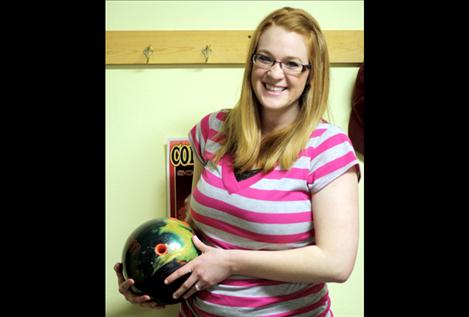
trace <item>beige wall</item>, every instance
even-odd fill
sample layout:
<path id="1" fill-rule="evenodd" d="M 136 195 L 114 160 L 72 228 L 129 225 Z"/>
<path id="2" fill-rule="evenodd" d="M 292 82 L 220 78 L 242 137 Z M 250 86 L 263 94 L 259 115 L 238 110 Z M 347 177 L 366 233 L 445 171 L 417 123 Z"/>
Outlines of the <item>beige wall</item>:
<path id="1" fill-rule="evenodd" d="M 146 309 L 130 304 L 118 293 L 115 275 L 112 269 L 114 263 L 120 260 L 123 245 L 130 231 L 147 219 L 166 215 L 166 193 L 165 144 L 169 138 L 186 136 L 189 129 L 204 115 L 224 107 L 232 107 L 239 95 L 243 69 L 239 67 L 170 67 L 149 66 L 145 67 L 114 66 L 106 68 L 106 257 L 105 265 L 106 289 L 106 316 L 176 316 L 177 306 L 170 307 L 162 311 Z M 363 1 L 106 1 L 106 30 L 181 30 L 236 29 L 253 30 L 263 17 L 272 10 L 287 5 L 306 9 L 316 17 L 324 30 L 343 29 L 363 30 Z M 360 185 L 361 221 L 359 254 L 353 274 L 345 284 L 329 284 L 334 312 L 337 317 L 354 317 L 363 316 L 363 183 L 363 177 Z M 354 67 L 332 67 L 330 105 L 334 122 L 347 130 L 352 90 L 358 68 Z"/>

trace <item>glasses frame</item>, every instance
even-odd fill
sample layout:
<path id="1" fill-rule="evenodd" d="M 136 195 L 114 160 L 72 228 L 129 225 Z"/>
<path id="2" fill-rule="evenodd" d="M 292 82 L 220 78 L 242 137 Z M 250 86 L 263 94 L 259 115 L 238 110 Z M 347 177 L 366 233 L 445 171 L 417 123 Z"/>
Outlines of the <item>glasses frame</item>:
<path id="1" fill-rule="evenodd" d="M 299 74 L 303 73 L 306 69 L 311 69 L 312 64 L 307 64 L 297 63 L 302 66 L 302 70 L 298 72 L 299 73 L 293 72 L 293 74 L 291 69 L 285 68 L 283 67 L 284 63 L 283 61 L 275 59 L 267 55 L 261 54 L 253 54 L 251 58 L 251 60 L 253 64 L 264 69 L 268 69 L 268 70 L 272 69 L 275 65 L 277 62 L 280 66 L 280 67 L 284 72 L 295 75 L 295 74 Z M 272 59 L 272 64 L 269 66 L 264 64 L 258 63 L 260 64 L 256 64 L 256 59 L 260 56 L 264 56 L 268 57 Z"/>

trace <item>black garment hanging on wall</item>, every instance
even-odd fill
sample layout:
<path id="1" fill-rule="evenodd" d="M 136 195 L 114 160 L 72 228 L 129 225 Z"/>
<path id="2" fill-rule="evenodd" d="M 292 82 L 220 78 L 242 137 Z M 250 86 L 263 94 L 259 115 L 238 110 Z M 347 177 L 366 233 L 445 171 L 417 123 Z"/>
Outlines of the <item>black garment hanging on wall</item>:
<path id="1" fill-rule="evenodd" d="M 356 151 L 363 155 L 365 151 L 364 148 L 364 63 L 362 63 L 359 69 L 356 80 L 352 97 L 352 111 L 350 116 L 348 130 L 349 136 Z"/>

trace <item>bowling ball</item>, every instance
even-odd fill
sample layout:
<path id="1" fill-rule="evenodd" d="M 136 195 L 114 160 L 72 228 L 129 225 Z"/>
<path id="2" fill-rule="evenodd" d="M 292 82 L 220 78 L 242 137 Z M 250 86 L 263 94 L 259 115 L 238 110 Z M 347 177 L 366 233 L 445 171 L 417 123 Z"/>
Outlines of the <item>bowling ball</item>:
<path id="1" fill-rule="evenodd" d="M 167 305 L 180 302 L 182 297 L 175 300 L 171 296 L 183 283 L 190 276 L 189 272 L 168 285 L 164 285 L 164 279 L 172 273 L 200 254 L 192 242 L 193 230 L 187 223 L 175 218 L 170 217 L 168 218 L 159 218 L 150 220 L 142 224 L 131 233 L 127 240 L 122 255 L 123 271 L 124 277 L 134 279 L 135 283 L 131 288 L 132 292 L 138 295 L 148 294 L 156 303 Z"/>

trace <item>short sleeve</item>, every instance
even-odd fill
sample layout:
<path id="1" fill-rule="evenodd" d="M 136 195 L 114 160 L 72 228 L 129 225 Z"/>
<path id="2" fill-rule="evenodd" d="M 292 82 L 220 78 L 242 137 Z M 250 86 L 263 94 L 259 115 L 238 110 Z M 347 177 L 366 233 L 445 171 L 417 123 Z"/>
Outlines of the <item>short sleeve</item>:
<path id="1" fill-rule="evenodd" d="M 308 187 L 312 193 L 317 192 L 352 167 L 354 166 L 359 180 L 361 178 L 359 163 L 351 141 L 342 129 L 327 123 L 326 128 L 321 129 L 320 135 L 312 138 L 310 147 L 308 149 L 308 153 L 311 159 L 308 180 Z"/>
<path id="2" fill-rule="evenodd" d="M 224 110 L 217 112 L 211 113 L 202 118 L 190 131 L 188 137 L 193 151 L 198 160 L 205 166 L 207 163 L 214 155 L 220 146 L 220 144 L 216 142 L 217 138 L 216 137 L 227 114 Z"/>

